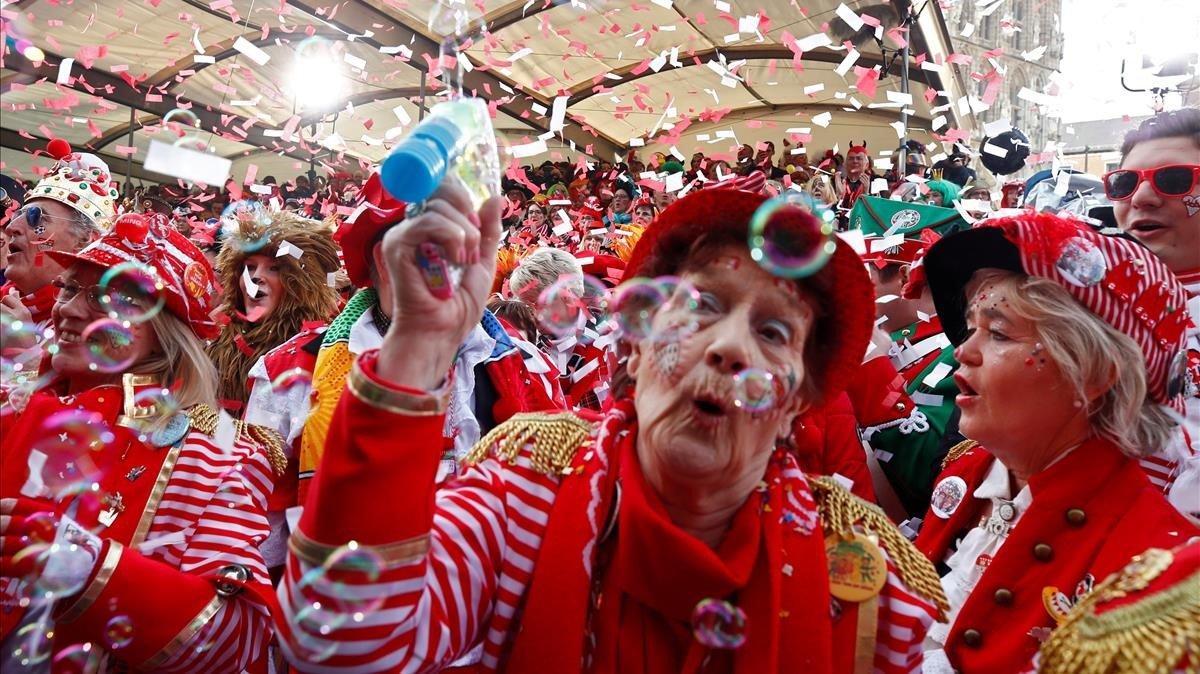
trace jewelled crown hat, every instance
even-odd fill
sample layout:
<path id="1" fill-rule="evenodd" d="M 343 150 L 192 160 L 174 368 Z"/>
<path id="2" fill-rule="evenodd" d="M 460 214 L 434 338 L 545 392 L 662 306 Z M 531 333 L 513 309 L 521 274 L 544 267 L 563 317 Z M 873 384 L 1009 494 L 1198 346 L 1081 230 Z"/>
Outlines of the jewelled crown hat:
<path id="1" fill-rule="evenodd" d="M 965 288 L 977 270 L 991 267 L 1049 279 L 1067 290 L 1076 301 L 1117 330 L 1131 337 L 1143 352 L 1149 399 L 1182 413 L 1184 402 L 1183 389 L 1186 378 L 1185 331 L 1191 321 L 1186 309 L 1187 295 L 1182 285 L 1154 254 L 1132 241 L 1101 235 L 1082 222 L 1046 213 L 1027 213 L 1013 217 L 993 219 L 977 223 L 973 229 L 950 235 L 933 245 L 923 261 L 937 311 L 948 338 L 956 345 L 967 339 Z"/>
<path id="2" fill-rule="evenodd" d="M 73 152 L 69 144 L 61 139 L 54 139 L 47 144 L 47 153 L 58 161 L 26 196 L 26 200 L 39 199 L 52 199 L 76 210 L 95 222 L 102 222 L 115 216 L 119 194 L 115 183 L 112 179 L 107 164 L 97 156 L 89 153 Z"/>

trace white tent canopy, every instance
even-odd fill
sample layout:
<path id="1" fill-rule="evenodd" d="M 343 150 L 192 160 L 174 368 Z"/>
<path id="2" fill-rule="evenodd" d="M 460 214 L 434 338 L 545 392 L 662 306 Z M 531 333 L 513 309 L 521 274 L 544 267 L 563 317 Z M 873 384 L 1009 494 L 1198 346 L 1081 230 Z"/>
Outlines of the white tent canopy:
<path id="1" fill-rule="evenodd" d="M 498 135 L 519 164 L 587 156 L 613 161 L 629 147 L 687 155 L 701 149 L 711 156 L 732 153 L 740 143 L 802 141 L 815 152 L 865 141 L 879 158 L 899 145 L 901 108 L 908 108 L 908 136 L 931 144 L 930 130 L 972 132 L 972 118 L 960 115 L 966 85 L 953 66 L 921 67 L 917 62 L 942 63 L 951 49 L 937 3 L 923 10 L 911 36 L 911 104 L 896 103 L 901 84 L 895 28 L 908 3 L 837 2 L 830 0 L 807 1 L 804 12 L 787 0 L 652 0 L 648 3 L 544 0 L 464 3 L 463 87 L 493 105 Z M 436 75 L 441 37 L 428 28 L 431 11 L 443 22 L 452 12 L 445 3 L 353 0 L 327 4 L 252 0 L 147 0 L 143 2 L 53 3 L 48 0 L 22 0 L 4 7 L 10 44 L 0 75 L 3 171 L 27 179 L 49 160 L 32 156 L 53 136 L 104 156 L 118 177 L 130 171 L 135 179 L 170 180 L 141 168 L 151 139 L 174 143 L 182 132 L 233 163 L 232 178 L 273 175 L 285 180 L 315 165 L 361 170 L 380 160 L 445 89 Z M 200 128 L 162 124 L 162 117 L 181 107 L 195 114 Z M 855 67 L 880 70 L 877 92 L 858 91 Z M 866 16 L 869 23 L 856 33 L 842 16 Z M 874 38 L 871 17 L 879 19 L 886 57 Z M 849 40 L 859 56 L 847 58 Z"/>

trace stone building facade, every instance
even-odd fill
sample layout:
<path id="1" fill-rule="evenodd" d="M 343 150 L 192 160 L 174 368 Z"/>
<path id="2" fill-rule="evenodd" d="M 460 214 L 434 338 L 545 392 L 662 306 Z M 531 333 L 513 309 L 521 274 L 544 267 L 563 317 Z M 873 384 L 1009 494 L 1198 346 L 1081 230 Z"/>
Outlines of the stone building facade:
<path id="1" fill-rule="evenodd" d="M 1049 143 L 1060 139 L 1060 124 L 1057 118 L 1038 114 L 1033 104 L 1017 97 L 1023 87 L 1042 93 L 1052 92 L 1051 75 L 1059 69 L 1062 57 L 1063 39 L 1060 23 L 1063 0 L 998 0 L 999 8 L 985 16 L 988 9 L 998 3 L 990 2 L 980 5 L 978 0 L 958 0 L 952 5 L 943 1 L 943 14 L 954 45 L 954 51 L 971 55 L 972 63 L 964 67 L 964 76 L 972 73 L 985 74 L 992 69 L 983 54 L 1002 47 L 1003 53 L 995 59 L 1002 69 L 1003 79 L 999 94 L 990 108 L 978 115 L 979 126 L 1001 119 L 1007 119 L 1030 138 L 1033 152 L 1041 152 Z M 1041 47 L 1046 47 L 1039 58 L 1023 57 Z M 982 97 L 986 85 L 979 83 L 977 94 Z M 968 36 L 961 35 L 969 24 L 974 27 Z"/>

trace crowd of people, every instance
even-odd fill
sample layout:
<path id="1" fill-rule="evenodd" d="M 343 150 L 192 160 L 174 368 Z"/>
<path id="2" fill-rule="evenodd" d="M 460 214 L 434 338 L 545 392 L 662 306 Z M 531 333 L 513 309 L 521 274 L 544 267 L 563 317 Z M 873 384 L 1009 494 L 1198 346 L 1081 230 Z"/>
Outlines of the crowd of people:
<path id="1" fill-rule="evenodd" d="M 368 672 L 381 671 L 632 672 L 1192 672 L 1200 657 L 1200 241 L 1200 109 L 1155 115 L 1126 136 L 1120 166 L 1101 179 L 1119 232 L 1073 215 L 1021 207 L 1022 183 L 1003 183 L 961 148 L 930 166 L 923 145 L 908 142 L 880 172 L 864 143 L 815 157 L 788 143 L 740 147 L 733 161 L 695 156 L 513 166 L 496 196 L 477 208 L 463 186 L 447 180 L 427 203 L 404 204 L 385 191 L 378 173 L 260 182 L 267 190 L 149 188 L 122 196 L 103 160 L 54 140 L 47 150 L 57 161 L 36 184 L 6 191 L 0 297 L 3 360 L 0 405 L 0 661 L 5 671 Z"/>

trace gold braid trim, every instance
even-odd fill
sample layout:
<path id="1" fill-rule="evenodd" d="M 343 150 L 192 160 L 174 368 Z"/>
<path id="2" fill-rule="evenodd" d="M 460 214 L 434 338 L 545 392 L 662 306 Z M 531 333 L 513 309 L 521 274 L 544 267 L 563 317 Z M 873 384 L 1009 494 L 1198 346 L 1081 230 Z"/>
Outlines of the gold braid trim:
<path id="1" fill-rule="evenodd" d="M 950 463 L 956 460 L 978 445 L 977 441 L 971 440 L 964 440 L 953 447 L 949 450 L 941 465 L 941 469 L 945 470 Z"/>
<path id="2" fill-rule="evenodd" d="M 271 466 L 276 475 L 281 475 L 285 472 L 288 462 L 282 439 L 277 432 L 262 426 L 246 423 L 240 420 L 233 420 L 237 436 L 247 438 L 253 443 L 265 449 Z M 216 432 L 219 419 L 219 413 L 209 405 L 201 404 L 187 410 L 192 428 L 212 437 Z"/>
<path id="3" fill-rule="evenodd" d="M 1094 610 L 1097 605 L 1145 587 L 1154 571 L 1146 566 L 1147 557 L 1172 554 L 1167 551 L 1152 549 L 1139 556 L 1123 570 L 1109 577 L 1080 602 L 1042 647 L 1040 671 L 1046 674 L 1155 674 L 1173 671 L 1178 667 L 1192 674 L 1200 672 L 1200 570 L 1172 586 L 1146 596 L 1131 604 L 1097 615 Z"/>
<path id="4" fill-rule="evenodd" d="M 896 567 L 900 577 L 909 589 L 931 602 L 937 607 L 940 621 L 945 621 L 949 605 L 943 591 L 939 576 L 931 562 L 896 528 L 879 507 L 859 499 L 831 478 L 823 476 L 808 476 L 826 534 L 833 533 L 844 535 L 859 532 L 877 535 Z"/>
<path id="5" fill-rule="evenodd" d="M 571 473 L 571 463 L 579 448 L 585 444 L 593 430 L 592 425 L 568 412 L 560 413 L 535 413 L 517 414 L 491 431 L 478 442 L 464 460 L 465 466 L 478 463 L 491 456 L 501 461 L 515 462 L 524 447 L 531 445 L 530 458 L 533 469 L 545 475 L 565 475 Z"/>

